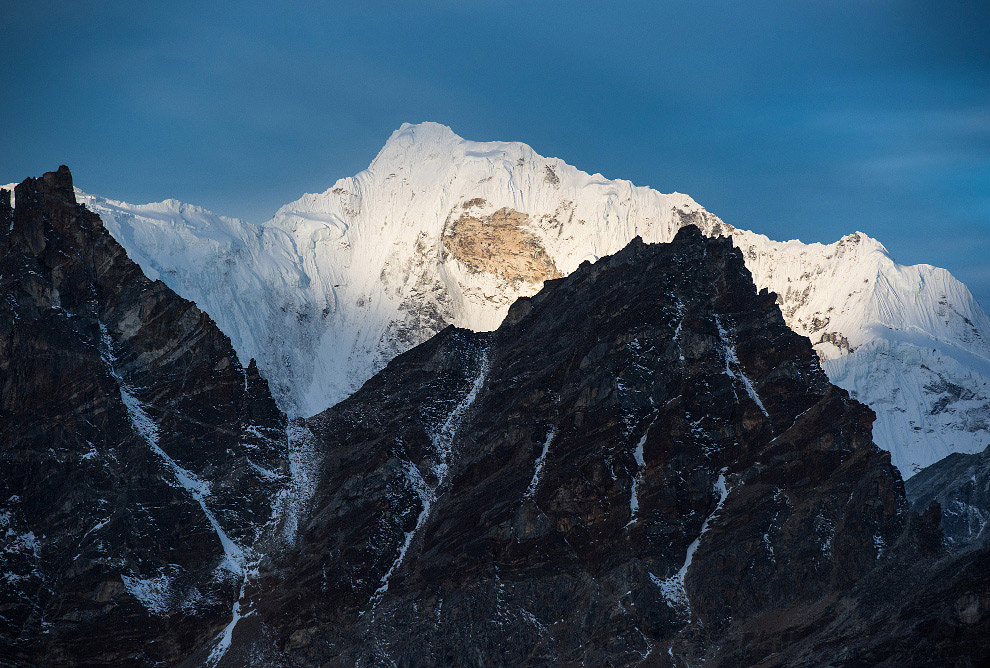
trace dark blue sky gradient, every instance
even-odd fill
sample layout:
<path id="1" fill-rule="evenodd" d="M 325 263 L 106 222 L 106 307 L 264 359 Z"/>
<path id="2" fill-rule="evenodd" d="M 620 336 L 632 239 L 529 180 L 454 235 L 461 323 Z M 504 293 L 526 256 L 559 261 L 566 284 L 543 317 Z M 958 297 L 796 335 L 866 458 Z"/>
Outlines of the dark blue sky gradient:
<path id="1" fill-rule="evenodd" d="M 260 223 L 280 205 L 366 167 L 391 132 L 405 121 L 435 120 L 474 140 L 519 140 L 581 168 L 666 191 L 685 192 L 730 223 L 778 238 L 830 241 L 858 229 L 880 239 L 899 262 L 944 265 L 970 286 L 985 308 L 990 300 L 990 2 L 611 2 L 376 2 L 224 3 L 44 2 L 4 2 L 0 22 L 0 184 L 69 164 L 80 188 L 135 203 L 172 197 Z"/>

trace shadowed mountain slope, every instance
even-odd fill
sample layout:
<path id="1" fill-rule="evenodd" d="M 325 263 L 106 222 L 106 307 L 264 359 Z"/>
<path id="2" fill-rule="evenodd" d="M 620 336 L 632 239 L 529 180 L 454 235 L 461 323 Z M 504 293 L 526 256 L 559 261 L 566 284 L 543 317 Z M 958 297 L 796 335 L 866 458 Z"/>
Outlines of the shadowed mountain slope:
<path id="1" fill-rule="evenodd" d="M 253 557 L 252 547 L 271 528 L 288 478 L 287 422 L 253 363 L 242 368 L 229 341 L 206 314 L 158 281 L 150 281 L 104 228 L 98 216 L 75 203 L 70 172 L 64 167 L 18 185 L 13 211 L 6 190 L 0 196 L 0 470 L 0 664 L 18 666 L 169 665 L 211 642 L 229 622 Z"/>
<path id="2" fill-rule="evenodd" d="M 871 440 L 872 411 L 829 383 L 808 340 L 787 328 L 772 293 L 757 292 L 740 253 L 728 238 L 706 238 L 694 227 L 684 227 L 670 244 L 633 243 L 515 303 L 501 327 L 487 334 L 451 328 L 395 359 L 353 396 L 310 421 L 324 459 L 312 514 L 301 525 L 298 546 L 266 561 L 249 596 L 254 614 L 236 629 L 228 665 L 315 666 L 387 665 L 678 666 L 969 665 L 986 656 L 990 579 L 981 571 L 986 555 L 948 565 L 934 513 L 922 518 L 909 511 L 899 474 Z"/>

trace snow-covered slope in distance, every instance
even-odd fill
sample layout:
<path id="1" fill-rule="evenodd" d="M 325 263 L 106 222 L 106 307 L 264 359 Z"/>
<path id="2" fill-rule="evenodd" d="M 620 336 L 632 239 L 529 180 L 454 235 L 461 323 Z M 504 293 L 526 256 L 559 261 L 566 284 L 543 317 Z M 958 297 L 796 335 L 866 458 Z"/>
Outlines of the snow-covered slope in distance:
<path id="1" fill-rule="evenodd" d="M 579 171 L 558 159 L 541 157 L 523 143 L 467 142 L 442 125 L 427 123 L 397 129 L 367 170 L 281 208 L 269 222 L 255 226 L 174 201 L 136 206 L 80 194 L 145 271 L 204 308 L 231 337 L 242 358 L 256 357 L 285 410 L 308 416 L 347 396 L 398 353 L 421 342 L 449 323 L 478 330 L 495 328 L 515 298 L 537 292 L 545 279 L 570 273 L 580 264 L 617 251 L 637 234 L 649 242 L 668 242 L 680 226 L 694 222 L 708 234 L 731 234 L 759 285 L 775 291 L 789 326 L 813 339 L 829 377 L 878 411 L 875 438 L 906 476 L 949 453 L 981 451 L 990 440 L 990 322 L 967 289 L 944 270 L 925 265 L 906 267 L 895 264 L 881 244 L 858 232 L 829 245 L 771 241 L 764 236 L 730 227 L 684 194 L 669 194 Z"/>

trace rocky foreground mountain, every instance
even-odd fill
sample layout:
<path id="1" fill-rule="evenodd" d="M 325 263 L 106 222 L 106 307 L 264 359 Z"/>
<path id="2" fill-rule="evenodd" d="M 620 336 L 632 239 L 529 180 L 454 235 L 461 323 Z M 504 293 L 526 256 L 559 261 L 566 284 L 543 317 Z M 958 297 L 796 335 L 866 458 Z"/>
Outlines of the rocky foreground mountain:
<path id="1" fill-rule="evenodd" d="M 206 314 L 160 282 L 149 280 L 105 229 L 99 217 L 75 202 L 70 172 L 64 167 L 16 186 L 16 209 L 11 209 L 8 191 L 0 191 L 0 610 L 0 666 L 170 666 L 197 647 L 214 643 L 231 621 L 258 547 L 291 527 L 293 427 L 277 407 L 254 362 L 242 368 L 229 341 Z"/>
<path id="2" fill-rule="evenodd" d="M 855 232 L 831 244 L 778 241 L 728 225 L 685 194 L 670 194 L 581 171 L 558 159 L 543 157 L 521 142 L 469 142 L 438 123 L 405 124 L 393 134 L 368 169 L 282 207 L 268 223 L 256 224 L 225 217 L 173 200 L 140 206 L 80 193 L 79 198 L 101 215 L 111 233 L 150 277 L 158 278 L 209 313 L 230 337 L 243 362 L 255 357 L 283 411 L 308 417 L 347 397 L 396 355 L 428 339 L 449 324 L 479 331 L 496 329 L 517 297 L 535 295 L 546 280 L 571 273 L 583 262 L 615 253 L 637 235 L 649 242 L 669 242 L 683 225 L 695 224 L 707 235 L 731 235 L 759 287 L 773 291 L 789 327 L 811 340 L 830 379 L 872 407 L 877 414 L 873 437 L 906 477 L 953 452 L 976 453 L 990 445 L 990 321 L 966 287 L 944 270 L 927 265 L 903 266 L 894 262 L 880 242 Z M 855 213 L 837 210 L 853 231 Z"/>
<path id="3" fill-rule="evenodd" d="M 990 660 L 990 551 L 948 556 L 939 530 L 937 505 L 921 515 L 910 511 L 898 471 L 870 439 L 874 413 L 828 381 L 808 340 L 786 327 L 773 293 L 757 292 L 741 255 L 728 238 L 707 238 L 689 225 L 670 244 L 648 245 L 637 239 L 619 252 L 547 283 L 538 295 L 516 301 L 498 330 L 483 334 L 451 327 L 392 361 L 353 396 L 310 420 L 322 461 L 311 513 L 301 521 L 297 544 L 265 558 L 246 596 L 251 613 L 234 629 L 232 646 L 219 665 L 309 666 L 641 666 L 976 666 Z"/>

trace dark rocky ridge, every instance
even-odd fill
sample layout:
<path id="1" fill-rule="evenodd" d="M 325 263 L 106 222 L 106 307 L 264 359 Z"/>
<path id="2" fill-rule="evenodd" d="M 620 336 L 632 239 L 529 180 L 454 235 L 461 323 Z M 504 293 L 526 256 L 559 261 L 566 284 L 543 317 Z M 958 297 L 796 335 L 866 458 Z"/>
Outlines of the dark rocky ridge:
<path id="1" fill-rule="evenodd" d="M 941 527 L 950 547 L 956 551 L 975 547 L 990 548 L 990 446 L 982 452 L 971 454 L 955 453 L 917 473 L 906 482 L 906 492 L 912 507 L 920 512 L 934 502 L 938 503 L 942 510 Z"/>
<path id="2" fill-rule="evenodd" d="M 640 240 L 514 304 L 505 323 L 492 334 L 450 329 L 396 359 L 350 398 L 310 421 L 325 456 L 314 508 L 294 549 L 267 560 L 251 597 L 256 614 L 236 630 L 226 665 L 317 666 L 575 665 L 740 666 L 976 665 L 990 659 L 990 574 L 986 552 L 946 558 L 935 510 L 921 517 L 909 510 L 900 477 L 871 440 L 872 412 L 827 381 L 808 340 L 787 329 L 772 294 L 757 294 L 739 253 L 727 238 L 704 239 L 695 227 L 685 227 L 671 244 L 645 246 Z"/>
<path id="3" fill-rule="evenodd" d="M 254 363 L 243 369 L 228 340 L 207 315 L 157 281 L 148 280 L 103 227 L 100 218 L 75 202 L 70 172 L 64 167 L 16 186 L 16 209 L 11 209 L 9 192 L 0 192 L 0 582 L 0 664 L 7 666 L 104 666 L 171 665 L 212 641 L 228 622 L 240 591 L 250 551 L 273 519 L 273 501 L 286 483 L 286 425 Z"/>

